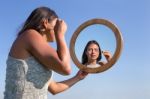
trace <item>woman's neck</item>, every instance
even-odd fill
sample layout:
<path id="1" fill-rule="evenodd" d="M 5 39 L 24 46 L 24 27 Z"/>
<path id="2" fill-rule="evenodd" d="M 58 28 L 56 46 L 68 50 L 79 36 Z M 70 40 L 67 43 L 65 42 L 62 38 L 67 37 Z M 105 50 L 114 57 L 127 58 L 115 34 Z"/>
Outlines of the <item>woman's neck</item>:
<path id="1" fill-rule="evenodd" d="M 46 33 L 46 31 L 42 31 L 39 33 L 41 33 L 44 40 L 47 41 L 48 41 Z"/>
<path id="2" fill-rule="evenodd" d="M 90 65 L 95 65 L 97 63 L 96 60 L 90 60 L 92 61 L 88 61 L 87 64 Z"/>

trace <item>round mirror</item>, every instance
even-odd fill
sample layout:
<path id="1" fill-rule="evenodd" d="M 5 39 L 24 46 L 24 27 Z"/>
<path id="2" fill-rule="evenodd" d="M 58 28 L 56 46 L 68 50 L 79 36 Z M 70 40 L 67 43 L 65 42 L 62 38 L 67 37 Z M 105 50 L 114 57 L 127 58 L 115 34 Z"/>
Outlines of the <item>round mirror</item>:
<path id="1" fill-rule="evenodd" d="M 103 19 L 93 19 L 88 21 L 87 21 L 79 26 L 72 36 L 70 44 L 70 53 L 73 61 L 78 68 L 87 72 L 92 73 L 99 73 L 104 71 L 110 68 L 118 59 L 121 53 L 122 48 L 123 44 L 122 37 L 120 32 L 118 28 L 111 22 L 107 20 Z M 93 65 L 94 61 L 92 61 L 96 59 L 96 64 Z"/>

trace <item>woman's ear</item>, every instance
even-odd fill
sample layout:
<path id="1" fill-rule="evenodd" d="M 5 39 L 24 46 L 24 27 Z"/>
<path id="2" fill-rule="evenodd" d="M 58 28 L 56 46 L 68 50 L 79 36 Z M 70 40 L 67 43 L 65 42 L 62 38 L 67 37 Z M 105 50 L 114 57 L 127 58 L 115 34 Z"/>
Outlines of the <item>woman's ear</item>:
<path id="1" fill-rule="evenodd" d="M 43 21 L 42 19 L 42 24 L 46 30 L 48 25 L 48 20 L 44 19 Z"/>

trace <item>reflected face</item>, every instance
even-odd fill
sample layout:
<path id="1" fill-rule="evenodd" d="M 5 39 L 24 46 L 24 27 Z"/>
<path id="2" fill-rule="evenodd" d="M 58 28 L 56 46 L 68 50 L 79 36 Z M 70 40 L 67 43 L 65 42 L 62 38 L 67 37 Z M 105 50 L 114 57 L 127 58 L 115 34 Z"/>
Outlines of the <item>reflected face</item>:
<path id="1" fill-rule="evenodd" d="M 90 44 L 87 49 L 86 54 L 88 58 L 88 61 L 96 61 L 99 56 L 99 47 L 95 44 Z"/>

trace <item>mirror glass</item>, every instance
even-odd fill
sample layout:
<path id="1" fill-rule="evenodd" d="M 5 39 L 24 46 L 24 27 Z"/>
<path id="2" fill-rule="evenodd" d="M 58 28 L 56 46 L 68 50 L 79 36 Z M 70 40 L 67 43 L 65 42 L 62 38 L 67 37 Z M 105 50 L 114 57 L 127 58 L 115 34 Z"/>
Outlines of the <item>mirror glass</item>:
<path id="1" fill-rule="evenodd" d="M 101 24 L 95 24 L 93 25 L 88 26 L 81 31 L 76 40 L 75 45 L 75 52 L 76 56 L 80 63 L 82 63 L 82 57 L 84 50 L 86 46 L 89 41 L 93 40 L 97 41 L 100 47 L 101 51 L 98 53 L 102 53 L 101 57 L 102 58 L 98 61 L 104 63 L 105 65 L 108 61 L 104 55 L 103 53 L 107 51 L 108 52 L 112 55 L 110 56 L 113 56 L 115 52 L 116 48 L 116 39 L 114 34 L 112 30 L 106 26 Z M 88 67 L 92 68 L 91 66 Z"/>

